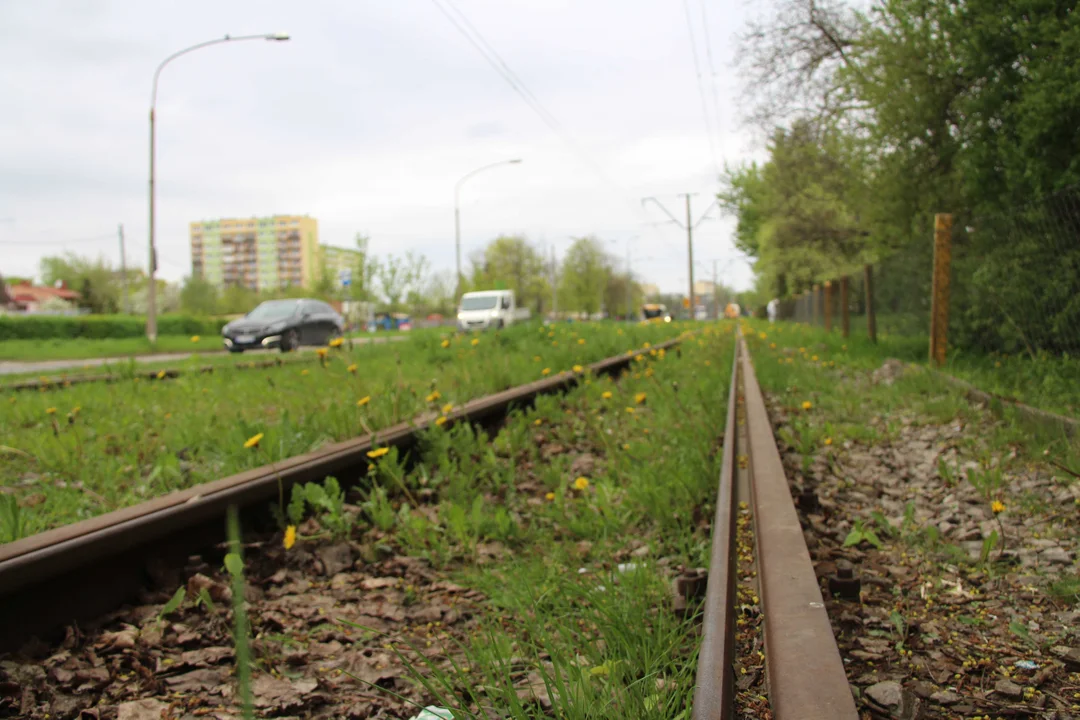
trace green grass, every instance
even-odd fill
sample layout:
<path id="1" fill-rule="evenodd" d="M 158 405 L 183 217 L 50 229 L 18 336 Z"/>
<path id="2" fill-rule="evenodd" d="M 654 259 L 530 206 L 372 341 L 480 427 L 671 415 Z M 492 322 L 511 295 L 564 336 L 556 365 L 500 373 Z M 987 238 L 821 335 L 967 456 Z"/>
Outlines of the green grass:
<path id="1" fill-rule="evenodd" d="M 331 351 L 326 364 L 311 363 L 240 372 L 193 374 L 162 382 L 135 379 L 79 385 L 42 392 L 10 393 L 0 416 L 0 483 L 18 499 L 20 535 L 90 517 L 173 491 L 316 449 L 324 444 L 388 426 L 447 403 L 454 404 L 542 377 L 543 367 L 559 373 L 677 333 L 673 326 L 626 326 L 574 324 L 550 329 L 529 325 L 477 336 L 458 336 L 444 348 L 438 334 L 420 333 L 407 342 L 372 345 Z M 244 449 L 245 441 L 261 432 L 265 435 L 257 449 Z M 436 389 L 440 396 L 427 400 Z"/>
<path id="2" fill-rule="evenodd" d="M 1027 354 L 1009 355 L 994 353 L 986 354 L 949 346 L 943 371 L 968 382 L 985 392 L 1063 415 L 1080 418 L 1080 358 L 1042 354 L 1033 357 Z M 871 343 L 867 336 L 864 318 L 851 318 L 851 336 L 846 340 L 841 337 L 837 323 L 832 333 L 827 333 L 820 327 L 783 322 L 771 326 L 775 328 L 803 327 L 802 342 L 826 345 L 829 352 L 835 353 L 843 344 L 848 346 L 848 360 L 859 367 L 869 367 L 890 357 L 923 365 L 929 365 L 929 341 L 925 334 L 896 331 L 912 328 L 912 323 L 879 322 L 878 344 Z M 769 324 L 755 323 L 756 329 L 768 333 Z"/>
<path id="3" fill-rule="evenodd" d="M 114 358 L 165 353 L 173 353 L 221 350 L 220 338 L 214 337 L 201 337 L 195 344 L 190 336 L 160 336 L 153 345 L 146 338 L 72 339 L 8 340 L 0 341 L 0 361 L 34 362 L 52 360 L 73 360 L 103 358 Z"/>
<path id="4" fill-rule="evenodd" d="M 661 720 L 690 717 L 699 632 L 695 617 L 680 618 L 671 611 L 670 581 L 678 566 L 707 566 L 710 534 L 695 519 L 711 516 L 719 470 L 718 439 L 723 435 L 732 347 L 731 324 L 704 326 L 678 350 L 647 357 L 619 380 L 598 377 L 562 396 L 542 396 L 532 410 L 518 413 L 491 439 L 464 425 L 425 432 L 420 463 L 410 471 L 394 451 L 376 462 L 370 481 L 388 495 L 386 513 L 368 505 L 351 530 L 355 541 L 389 543 L 398 554 L 429 559 L 442 576 L 486 594 L 477 628 L 447 655 L 430 655 L 403 643 L 393 645 L 432 704 L 452 709 L 456 718 L 487 718 L 481 707 L 497 708 L 500 715 L 515 718 L 561 717 L 576 720 L 607 718 Z M 434 506 L 416 512 L 408 499 L 422 489 L 435 490 Z M 524 675 L 552 707 L 546 711 L 520 692 Z M 506 551 L 485 563 L 477 561 L 494 546 Z M 574 463 L 587 454 L 595 464 L 586 472 Z M 365 641 L 380 649 L 387 640 L 374 635 Z M 324 516 L 319 520 L 327 531 L 338 521 Z"/>

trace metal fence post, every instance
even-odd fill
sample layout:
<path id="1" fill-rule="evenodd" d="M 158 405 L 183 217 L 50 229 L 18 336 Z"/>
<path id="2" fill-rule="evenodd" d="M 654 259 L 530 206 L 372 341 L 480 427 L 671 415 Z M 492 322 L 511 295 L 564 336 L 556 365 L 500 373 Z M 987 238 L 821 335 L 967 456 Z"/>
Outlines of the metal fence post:
<path id="1" fill-rule="evenodd" d="M 931 326 L 929 355 L 932 362 L 939 367 L 944 364 L 946 356 L 950 290 L 951 236 L 952 214 L 940 213 L 935 215 L 934 252 L 934 264 L 932 286 Z"/>
<path id="2" fill-rule="evenodd" d="M 849 284 L 849 276 L 843 276 L 840 280 L 841 327 L 842 331 L 842 335 L 845 339 L 849 337 L 850 331 Z"/>
<path id="3" fill-rule="evenodd" d="M 876 312 L 874 302 L 873 268 L 871 264 L 866 264 L 864 267 L 867 325 L 868 336 L 871 342 L 877 343 L 876 322 Z"/>
<path id="4" fill-rule="evenodd" d="M 811 318 L 810 320 L 811 324 L 818 324 L 819 306 L 819 286 L 815 284 L 811 287 L 810 294 Z"/>
<path id="5" fill-rule="evenodd" d="M 832 328 L 833 298 L 833 289 L 831 281 L 827 280 L 824 283 L 824 325 L 826 332 L 831 332 Z"/>

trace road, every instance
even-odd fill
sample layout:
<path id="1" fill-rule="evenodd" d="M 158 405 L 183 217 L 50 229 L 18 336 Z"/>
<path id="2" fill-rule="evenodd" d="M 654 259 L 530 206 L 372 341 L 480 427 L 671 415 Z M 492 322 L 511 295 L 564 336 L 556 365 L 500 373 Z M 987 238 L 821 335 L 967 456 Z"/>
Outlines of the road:
<path id="1" fill-rule="evenodd" d="M 160 354 L 142 355 L 131 357 L 119 357 L 57 360 L 26 362 L 14 361 L 0 361 L 0 376 L 31 373 L 47 374 L 55 371 L 81 368 L 99 367 L 107 364 L 124 363 L 131 359 L 138 363 L 164 363 L 189 359 L 197 353 L 162 353 Z M 408 340 L 407 336 L 400 335 L 385 337 L 366 337 L 354 338 L 353 342 L 357 344 L 397 342 Z M 254 356 L 273 355 L 279 354 L 277 350 L 251 350 L 236 356 L 238 361 Z M 198 352 L 199 357 L 219 356 L 226 355 L 227 351 Z M 307 347 L 299 349 L 302 352 L 311 352 L 314 348 Z"/>

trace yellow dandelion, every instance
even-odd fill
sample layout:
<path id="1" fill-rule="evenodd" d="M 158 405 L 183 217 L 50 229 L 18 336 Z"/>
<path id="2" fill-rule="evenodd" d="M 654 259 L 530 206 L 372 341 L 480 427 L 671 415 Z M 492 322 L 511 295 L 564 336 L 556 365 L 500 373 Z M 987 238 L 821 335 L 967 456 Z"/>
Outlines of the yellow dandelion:
<path id="1" fill-rule="evenodd" d="M 654 373 L 653 369 L 654 368 L 650 367 L 645 370 L 645 374 L 644 372 L 645 377 L 652 377 Z M 706 364 L 708 364 L 708 361 L 706 361 Z"/>
<path id="2" fill-rule="evenodd" d="M 303 376 L 307 376 L 309 374 L 309 370 L 305 369 L 304 368 L 301 372 L 302 377 Z"/>
<path id="3" fill-rule="evenodd" d="M 823 441 L 826 446 L 830 446 L 833 442 L 831 438 L 827 437 Z"/>
<path id="4" fill-rule="evenodd" d="M 542 375 L 545 376 L 549 375 L 551 372 L 550 368 L 544 368 L 542 371 Z"/>
<path id="5" fill-rule="evenodd" d="M 631 444 L 627 443 L 622 446 L 624 450 L 630 450 L 630 445 Z"/>
<path id="6" fill-rule="evenodd" d="M 637 404 L 643 404 L 646 400 L 647 396 L 645 392 L 640 392 L 635 395 L 634 399 Z"/>
<path id="7" fill-rule="evenodd" d="M 199 335 L 194 335 L 190 339 L 192 343 L 196 343 L 200 342 L 200 338 L 201 339 Z"/>
<path id="8" fill-rule="evenodd" d="M 800 353 L 804 353 L 806 352 L 805 347 L 800 347 L 799 350 Z"/>
<path id="9" fill-rule="evenodd" d="M 162 370 L 157 373 L 156 377 L 159 379 L 164 379 L 166 376 L 166 370 Z"/>
<path id="10" fill-rule="evenodd" d="M 283 545 L 286 550 L 290 550 L 295 544 L 297 538 L 296 527 L 292 525 L 288 525 L 285 531 L 283 539 Z"/>
<path id="11" fill-rule="evenodd" d="M 170 412 L 166 412 L 164 415 L 164 419 L 169 419 L 172 417 L 172 413 Z M 74 413 L 72 413 L 70 414 L 74 415 Z"/>
<path id="12" fill-rule="evenodd" d="M 244 444 L 244 449 L 250 449 L 257 448 L 264 437 L 264 433 L 259 433 L 249 438 Z"/>
<path id="13" fill-rule="evenodd" d="M 338 337 L 330 340 L 329 347 L 334 348 L 338 348 L 342 346 L 344 342 L 344 338 Z"/>
<path id="14" fill-rule="evenodd" d="M 809 401 L 804 401 L 802 404 L 802 409 L 805 410 L 810 410 L 812 407 L 812 403 Z"/>
<path id="15" fill-rule="evenodd" d="M 584 371 L 584 367 L 578 364 L 574 364 L 572 368 L 573 372 L 578 373 L 580 373 Z"/>
<path id="16" fill-rule="evenodd" d="M 991 509 L 994 515 L 997 515 L 1004 511 L 1006 508 L 1005 504 L 999 500 L 994 500 L 991 505 Z"/>
<path id="17" fill-rule="evenodd" d="M 575 489 L 581 491 L 586 489 L 589 485 L 589 480 L 583 476 L 575 479 L 573 485 Z"/>
<path id="18" fill-rule="evenodd" d="M 479 345 L 481 341 L 477 338 L 473 338 L 475 339 L 472 339 L 470 344 L 475 347 Z"/>
<path id="19" fill-rule="evenodd" d="M 633 407 L 626 407 L 626 412 L 630 414 L 633 414 L 635 411 Z"/>
<path id="20" fill-rule="evenodd" d="M 431 403 L 435 402 L 442 397 L 439 391 L 435 390 L 426 397 L 426 402 Z"/>
<path id="21" fill-rule="evenodd" d="M 453 408 L 453 405 L 450 403 L 446 403 L 442 408 L 442 413 L 445 414 L 449 414 Z"/>
<path id="22" fill-rule="evenodd" d="M 442 426 L 443 425 L 447 422 L 447 418 L 445 415 L 441 415 L 435 420 L 435 424 L 438 426 Z"/>
<path id="23" fill-rule="evenodd" d="M 537 355 L 533 357 L 533 361 L 536 362 L 540 362 L 541 360 L 541 356 Z"/>
<path id="24" fill-rule="evenodd" d="M 611 391 L 604 391 L 601 396 L 603 399 L 607 400 L 612 398 L 613 394 Z"/>
<path id="25" fill-rule="evenodd" d="M 371 398 L 370 396 L 365 396 L 357 400 L 356 406 L 361 407 L 366 405 L 370 402 Z"/>
<path id="26" fill-rule="evenodd" d="M 445 349 L 449 347 L 450 346 L 450 342 L 448 339 L 444 339 L 441 343 L 441 347 Z"/>
<path id="27" fill-rule="evenodd" d="M 371 450 L 366 453 L 368 458 L 376 459 L 385 455 L 389 452 L 389 447 L 383 447 Z"/>
<path id="28" fill-rule="evenodd" d="M 648 341 L 643 344 L 643 348 L 647 349 L 651 347 L 651 345 Z"/>
<path id="29" fill-rule="evenodd" d="M 818 360 L 818 356 L 817 355 L 813 355 L 811 359 L 811 360 L 816 362 Z"/>
<path id="30" fill-rule="evenodd" d="M 54 415 L 57 411 L 55 407 L 48 407 L 45 412 L 50 415 Z"/>
<path id="31" fill-rule="evenodd" d="M 767 336 L 766 333 L 762 332 L 760 333 L 759 334 L 759 339 L 764 340 L 768 337 Z"/>
<path id="32" fill-rule="evenodd" d="M 770 349 L 776 349 L 776 343 L 774 342 L 769 344 Z"/>
<path id="33" fill-rule="evenodd" d="M 558 341 L 553 341 L 552 344 L 553 348 L 554 347 L 558 346 Z"/>
<path id="34" fill-rule="evenodd" d="M 541 418 L 536 418 L 538 419 L 534 420 L 534 425 L 539 426 L 541 425 L 543 421 L 542 420 Z"/>
<path id="35" fill-rule="evenodd" d="M 576 342 L 580 345 L 584 345 L 587 343 L 586 342 L 584 338 L 581 338 Z"/>
<path id="36" fill-rule="evenodd" d="M 556 496 L 554 492 L 549 492 L 545 494 L 545 499 L 549 501 L 554 501 Z"/>
<path id="37" fill-rule="evenodd" d="M 358 365 L 356 363 L 352 363 L 354 364 L 351 364 L 346 368 L 349 373 L 353 373 L 354 374 L 356 373 L 358 369 Z"/>
<path id="38" fill-rule="evenodd" d="M 316 348 L 317 355 L 321 358 L 325 358 L 328 353 L 328 349 L 324 347 Z"/>

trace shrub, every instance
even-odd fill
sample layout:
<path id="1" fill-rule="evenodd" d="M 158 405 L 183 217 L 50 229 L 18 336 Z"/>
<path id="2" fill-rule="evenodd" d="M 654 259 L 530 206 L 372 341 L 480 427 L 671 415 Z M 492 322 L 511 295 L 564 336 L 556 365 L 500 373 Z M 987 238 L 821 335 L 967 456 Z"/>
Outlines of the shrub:
<path id="1" fill-rule="evenodd" d="M 142 337 L 145 332 L 145 318 L 138 316 L 111 315 L 56 316 L 35 315 L 0 315 L 0 341 L 22 339 L 73 339 L 77 338 L 94 339 Z M 171 335 L 216 335 L 226 320 L 184 315 L 163 315 L 158 317 L 158 334 L 162 336 Z"/>

